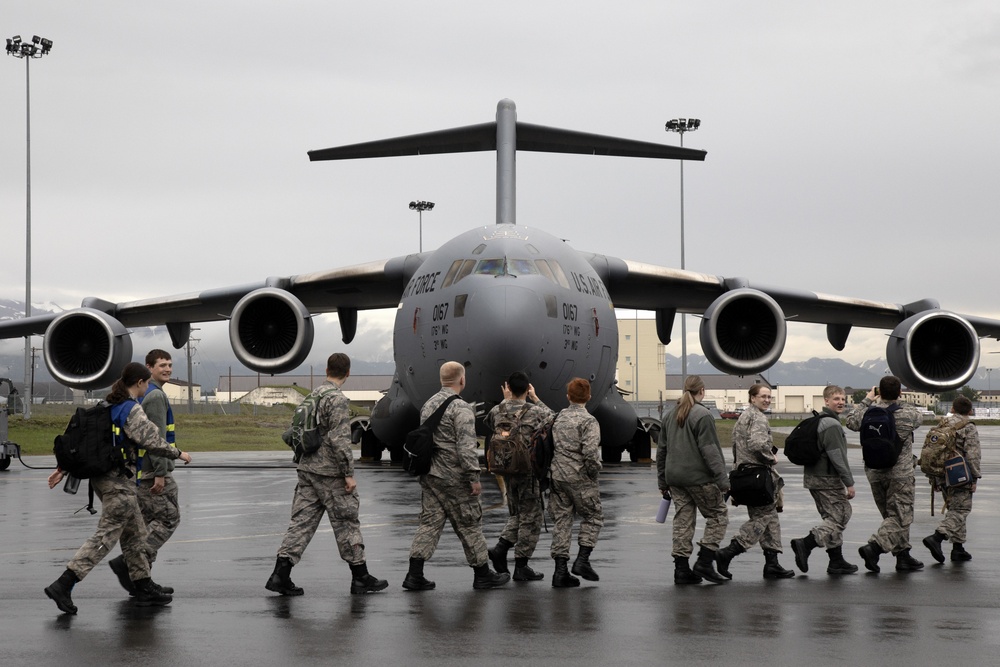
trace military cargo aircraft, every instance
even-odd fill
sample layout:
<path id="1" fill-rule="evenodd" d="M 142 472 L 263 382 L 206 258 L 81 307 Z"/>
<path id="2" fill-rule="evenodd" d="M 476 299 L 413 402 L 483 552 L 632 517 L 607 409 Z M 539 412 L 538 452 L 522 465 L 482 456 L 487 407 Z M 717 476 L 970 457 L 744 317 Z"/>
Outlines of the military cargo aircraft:
<path id="1" fill-rule="evenodd" d="M 256 372 L 275 374 L 292 371 L 306 359 L 313 342 L 312 314 L 337 312 L 345 345 L 355 338 L 359 309 L 397 308 L 393 337 L 396 372 L 389 392 L 378 402 L 362 432 L 362 454 L 380 458 L 384 447 L 397 459 L 406 433 L 417 425 L 419 406 L 439 389 L 438 370 L 443 361 L 457 360 L 467 367 L 465 399 L 489 408 L 505 378 L 514 370 L 527 371 L 541 400 L 555 409 L 566 406 L 565 385 L 573 376 L 589 379 L 594 390 L 588 408 L 600 423 L 604 460 L 619 460 L 626 446 L 635 458 L 649 455 L 649 428 L 619 394 L 614 376 L 619 346 L 615 307 L 654 311 L 659 339 L 667 345 L 676 313 L 701 314 L 700 339 L 703 352 L 716 369 L 733 375 L 751 375 L 766 370 L 780 358 L 786 340 L 786 319 L 826 324 L 829 343 L 842 351 L 853 326 L 891 329 L 886 352 L 889 368 L 909 387 L 936 393 L 964 385 L 977 370 L 981 337 L 1000 338 L 1000 321 L 948 312 L 931 299 L 904 305 L 876 302 L 752 284 L 745 278 L 726 278 L 579 251 L 542 230 L 517 224 L 515 217 L 516 150 L 666 159 L 704 160 L 704 151 L 520 123 L 512 100 L 500 100 L 494 122 L 308 152 L 313 161 L 496 150 L 496 221 L 456 236 L 436 250 L 320 272 L 266 279 L 260 283 L 116 304 L 92 296 L 69 312 L 0 323 L 0 339 L 44 334 L 44 360 L 50 372 L 60 383 L 79 388 L 107 387 L 133 357 L 128 328 L 165 324 L 175 348 L 187 343 L 192 323 L 228 319 L 231 344 L 239 361 Z"/>

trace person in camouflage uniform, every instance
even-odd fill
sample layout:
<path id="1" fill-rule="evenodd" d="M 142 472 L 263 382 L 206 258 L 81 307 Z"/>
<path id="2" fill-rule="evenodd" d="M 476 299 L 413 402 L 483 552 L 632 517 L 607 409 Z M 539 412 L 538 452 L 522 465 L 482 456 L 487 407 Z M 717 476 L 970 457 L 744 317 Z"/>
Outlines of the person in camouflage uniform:
<path id="1" fill-rule="evenodd" d="M 768 467 L 773 477 L 776 497 L 784 482 L 775 469 L 777 450 L 774 446 L 769 423 L 765 411 L 769 409 L 771 401 L 771 389 L 765 385 L 758 383 L 751 386 L 748 393 L 751 405 L 744 410 L 734 427 L 732 436 L 734 461 L 734 470 L 743 464 L 762 464 Z M 764 578 L 789 578 L 794 576 L 794 571 L 783 568 L 778 561 L 778 554 L 782 552 L 780 526 L 776 502 L 772 502 L 766 505 L 757 507 L 748 507 L 749 520 L 741 526 L 739 533 L 728 546 L 717 552 L 718 571 L 729 579 L 728 565 L 733 558 L 760 541 L 765 557 Z"/>
<path id="2" fill-rule="evenodd" d="M 674 583 L 678 585 L 702 583 L 703 578 L 720 584 L 726 579 L 715 571 L 714 562 L 728 523 L 728 511 L 723 494 L 730 489 L 726 465 L 712 415 L 701 403 L 705 395 L 705 384 L 699 376 L 691 375 L 686 378 L 683 392 L 676 407 L 663 419 L 656 456 L 658 486 L 663 498 L 673 499 L 675 510 L 672 529 L 672 556 L 675 564 Z M 697 560 L 692 571 L 690 562 L 696 525 L 696 508 L 706 520 Z"/>
<path id="3" fill-rule="evenodd" d="M 589 559 L 603 525 L 603 514 L 597 477 L 602 467 L 600 459 L 600 428 L 598 422 L 585 408 L 591 397 L 590 382 L 576 377 L 567 384 L 567 395 L 570 405 L 557 414 L 552 427 L 554 448 L 551 471 L 550 511 L 554 522 L 550 551 L 556 565 L 552 580 L 552 587 L 579 587 L 580 581 L 569 573 L 568 564 L 574 514 L 582 516 L 578 537 L 579 550 L 571 572 L 589 581 L 598 581 L 599 577 L 590 564 Z"/>
<path id="4" fill-rule="evenodd" d="M 915 571 L 923 568 L 923 564 L 911 556 L 909 537 L 910 526 L 913 520 L 914 492 L 915 488 L 913 444 L 914 432 L 921 424 L 920 415 L 916 408 L 899 400 L 901 389 L 900 380 L 894 376 L 883 376 L 877 388 L 873 387 L 862 401 L 855 406 L 846 418 L 846 426 L 853 431 L 860 431 L 864 414 L 871 406 L 888 407 L 897 403 L 900 407 L 894 414 L 895 427 L 902 446 L 898 459 L 892 467 L 887 469 L 872 469 L 865 466 L 865 472 L 870 484 L 875 502 L 883 520 L 877 531 L 859 551 L 867 569 L 873 572 L 879 572 L 878 558 L 883 553 L 891 553 L 897 557 L 896 570 L 902 572 Z"/>
<path id="5" fill-rule="evenodd" d="M 515 568 L 513 576 L 514 581 L 534 581 L 543 579 L 544 575 L 533 570 L 528 563 L 537 545 L 543 522 L 541 496 L 538 480 L 529 472 L 525 474 L 504 474 L 507 491 L 509 517 L 495 547 L 488 549 L 488 556 L 499 574 L 509 572 L 506 558 L 510 548 L 515 546 Z M 520 431 L 524 442 L 529 443 L 533 431 L 553 416 L 553 412 L 539 400 L 526 374 L 519 371 L 512 374 L 502 388 L 504 399 L 488 413 L 484 423 L 491 432 L 495 432 L 498 419 L 506 417 L 514 420 L 520 414 Z"/>
<path id="6" fill-rule="evenodd" d="M 43 591 L 64 613 L 77 614 L 77 608 L 71 597 L 72 590 L 120 541 L 129 576 L 135 590 L 135 603 L 140 606 L 165 605 L 173 601 L 150 578 L 147 550 L 147 530 L 140 511 L 134 479 L 136 451 L 125 439 L 157 455 L 190 463 L 192 456 L 171 446 L 162 439 L 156 426 L 150 422 L 136 400 L 145 394 L 151 373 L 144 365 L 134 362 L 126 365 L 106 399 L 111 405 L 116 441 L 123 446 L 126 457 L 123 468 L 89 479 L 103 507 L 96 532 L 78 550 L 61 576 Z M 58 468 L 48 478 L 49 489 L 54 488 L 63 478 L 64 472 Z"/>
<path id="7" fill-rule="evenodd" d="M 973 558 L 963 547 L 967 537 L 966 524 L 967 518 L 972 509 L 972 502 L 978 481 L 981 477 L 981 448 L 977 426 L 967 419 L 974 414 L 971 401 L 965 395 L 960 395 L 953 400 L 952 414 L 948 419 L 957 429 L 955 447 L 965 459 L 971 476 L 971 482 L 967 485 L 948 487 L 943 477 L 931 477 L 931 483 L 942 492 L 947 508 L 943 519 L 933 534 L 923 539 L 923 543 L 929 550 L 937 562 L 943 563 L 945 559 L 941 544 L 947 538 L 952 544 L 951 561 L 956 562 L 965 562 Z"/>
<path id="8" fill-rule="evenodd" d="M 354 458 L 351 443 L 349 401 L 340 390 L 350 374 L 350 359 L 345 353 L 334 353 L 328 358 L 325 382 L 312 392 L 320 396 L 317 406 L 316 423 L 322 435 L 320 447 L 313 453 L 303 453 L 297 464 L 297 483 L 293 499 L 290 524 L 278 550 L 275 568 L 265 586 L 267 590 L 290 596 L 302 595 L 304 591 L 290 580 L 290 569 L 299 562 L 325 514 L 329 517 L 341 558 L 349 564 L 352 574 L 350 593 L 357 594 L 381 591 L 388 586 L 387 581 L 376 578 L 368 572 L 359 519 L 360 502 L 353 467 Z"/>
<path id="9" fill-rule="evenodd" d="M 808 572 L 808 558 L 812 548 L 823 547 L 827 551 L 829 558 L 828 574 L 852 574 L 858 571 L 858 566 L 845 561 L 842 554 L 843 532 L 852 515 L 850 500 L 855 496 L 854 481 L 847 458 L 847 443 L 839 418 L 846 405 L 845 389 L 831 384 L 823 390 L 824 406 L 822 415 L 830 418 L 820 420 L 817 430 L 817 439 L 821 455 L 816 463 L 805 466 L 803 473 L 803 486 L 810 491 L 823 522 L 811 530 L 805 538 L 791 540 L 790 545 L 795 556 L 796 564 L 802 572 Z"/>
<path id="10" fill-rule="evenodd" d="M 446 520 L 450 522 L 463 546 L 467 561 L 474 570 L 473 587 L 478 590 L 496 588 L 507 583 L 511 575 L 490 571 L 486 543 L 482 528 L 481 486 L 475 427 L 475 414 L 472 406 L 459 398 L 448 405 L 433 436 L 434 444 L 430 471 L 420 477 L 421 493 L 421 509 L 418 528 L 411 546 L 408 572 L 402 584 L 403 588 L 411 591 L 432 590 L 436 583 L 423 577 L 424 563 L 434 555 Z M 440 371 L 441 390 L 432 396 L 420 409 L 420 422 L 425 422 L 446 399 L 462 393 L 466 381 L 464 365 L 452 361 L 442 364 Z"/>
<path id="11" fill-rule="evenodd" d="M 178 487 L 173 477 L 174 461 L 139 450 L 136 479 L 139 504 L 148 531 L 147 550 L 150 569 L 155 561 L 159 550 L 174 533 L 180 522 Z M 158 427 L 161 437 L 173 447 L 175 440 L 173 414 L 167 397 L 162 388 L 170 380 L 172 373 L 172 359 L 169 353 L 160 349 L 153 349 L 146 355 L 145 364 L 152 374 L 147 391 L 140 401 L 146 416 Z M 123 554 L 108 562 L 123 588 L 131 594 L 135 594 Z M 172 587 L 161 585 L 161 589 L 168 594 L 175 592 Z"/>

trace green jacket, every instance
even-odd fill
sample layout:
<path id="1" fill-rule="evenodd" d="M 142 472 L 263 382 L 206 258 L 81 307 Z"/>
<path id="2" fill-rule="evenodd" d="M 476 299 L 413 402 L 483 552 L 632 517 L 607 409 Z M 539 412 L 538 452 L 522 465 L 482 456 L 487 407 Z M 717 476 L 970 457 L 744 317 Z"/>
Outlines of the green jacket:
<path id="1" fill-rule="evenodd" d="M 678 426 L 676 418 L 677 406 L 672 410 L 663 421 L 657 449 L 657 479 L 661 492 L 670 486 L 697 486 L 714 483 L 723 491 L 729 490 L 729 483 L 725 460 L 715 426 L 715 421 L 708 409 L 697 402 L 692 408 L 682 426 Z"/>

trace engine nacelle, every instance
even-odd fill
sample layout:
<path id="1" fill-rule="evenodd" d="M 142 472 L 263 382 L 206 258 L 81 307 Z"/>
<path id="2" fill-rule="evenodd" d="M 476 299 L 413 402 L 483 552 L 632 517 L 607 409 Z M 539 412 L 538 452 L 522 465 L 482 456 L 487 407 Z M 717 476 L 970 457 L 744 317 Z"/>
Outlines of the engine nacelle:
<path id="1" fill-rule="evenodd" d="M 44 360 L 51 375 L 63 385 L 84 390 L 107 387 L 120 377 L 122 370 L 132 359 L 133 349 L 129 332 L 118 320 L 99 310 L 84 307 L 65 312 L 54 318 L 46 330 L 44 344 Z"/>
<path id="2" fill-rule="evenodd" d="M 249 368 L 260 373 L 277 374 L 290 371 L 302 364 L 311 350 L 314 334 L 311 315 L 304 305 L 292 294 L 282 289 L 267 287 L 249 293 L 238 302 L 231 315 L 229 329 L 232 348 L 239 361 Z"/>
<path id="3" fill-rule="evenodd" d="M 783 311 L 770 296 L 757 290 L 742 288 L 727 292 L 715 300 L 705 311 L 700 329 L 700 340 L 703 351 L 710 363 L 718 370 L 733 375 L 750 375 L 766 370 L 779 360 L 786 341 L 786 327 Z"/>
<path id="4" fill-rule="evenodd" d="M 916 314 L 900 323 L 890 335 L 886 350 L 886 357 L 889 368 L 900 379 L 904 386 L 929 393 L 938 393 L 964 386 L 974 375 L 979 364 L 980 350 L 979 337 L 974 327 L 963 317 L 946 311 L 932 310 Z"/>

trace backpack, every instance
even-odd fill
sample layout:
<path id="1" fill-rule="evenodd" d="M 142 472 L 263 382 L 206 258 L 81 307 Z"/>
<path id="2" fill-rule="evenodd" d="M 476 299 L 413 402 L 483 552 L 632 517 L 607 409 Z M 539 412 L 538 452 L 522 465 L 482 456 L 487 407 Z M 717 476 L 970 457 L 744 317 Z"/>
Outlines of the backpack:
<path id="1" fill-rule="evenodd" d="M 887 469 L 893 467 L 897 461 L 903 446 L 895 427 L 894 413 L 900 409 L 899 404 L 893 404 L 888 407 L 872 406 L 867 409 L 862 418 L 860 432 L 860 439 L 865 466 L 872 469 Z"/>
<path id="2" fill-rule="evenodd" d="M 813 416 L 799 422 L 786 438 L 784 446 L 784 456 L 792 463 L 797 465 L 808 466 L 815 464 L 821 459 L 823 453 L 820 447 L 818 439 L 818 429 L 822 419 L 831 415 L 817 413 L 814 409 Z"/>
<path id="3" fill-rule="evenodd" d="M 957 433 L 968 424 L 968 419 L 963 418 L 959 423 L 955 423 L 946 417 L 939 418 L 939 423 L 930 429 L 925 438 L 918 462 L 921 470 L 930 477 L 943 477 L 945 473 L 945 467 L 946 461 L 953 457 L 957 451 Z"/>
<path id="4" fill-rule="evenodd" d="M 402 468 L 412 476 L 421 476 L 429 473 L 435 444 L 433 438 L 434 432 L 439 424 L 447 407 L 459 397 L 457 394 L 448 398 L 419 426 L 407 434 L 403 448 Z"/>
<path id="5" fill-rule="evenodd" d="M 513 474 L 524 475 L 532 472 L 529 445 L 522 428 L 521 421 L 531 406 L 527 404 L 515 414 L 500 412 L 495 420 L 487 458 L 488 470 L 495 474 Z"/>
<path id="6" fill-rule="evenodd" d="M 282 435 L 282 439 L 294 452 L 294 460 L 297 464 L 303 454 L 311 454 L 318 450 L 322 442 L 322 436 L 317 424 L 317 414 L 320 401 L 336 388 L 332 387 L 323 387 L 310 393 L 294 411 L 290 427 Z"/>
<path id="7" fill-rule="evenodd" d="M 549 487 L 549 473 L 554 453 L 554 443 L 553 430 L 555 418 L 544 421 L 532 434 L 529 444 L 529 457 L 532 475 L 539 481 L 541 493 Z"/>
<path id="8" fill-rule="evenodd" d="M 53 452 L 56 458 L 58 467 L 65 473 L 79 479 L 87 479 L 105 474 L 125 466 L 125 454 L 121 445 L 117 443 L 114 434 L 111 407 L 108 403 L 102 401 L 95 406 L 88 408 L 79 407 L 72 416 L 64 433 L 54 438 Z"/>

